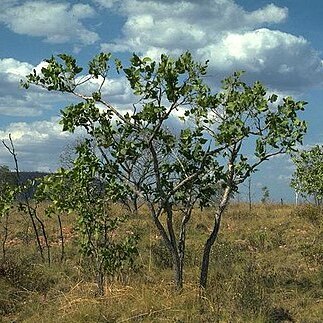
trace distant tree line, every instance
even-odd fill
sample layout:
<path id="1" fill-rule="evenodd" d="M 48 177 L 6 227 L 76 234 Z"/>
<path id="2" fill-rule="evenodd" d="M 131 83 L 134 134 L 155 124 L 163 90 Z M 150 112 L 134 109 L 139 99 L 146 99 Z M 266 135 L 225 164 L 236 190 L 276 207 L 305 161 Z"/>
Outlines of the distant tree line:
<path id="1" fill-rule="evenodd" d="M 0 165 L 0 191 L 3 191 L 9 185 L 11 188 L 20 184 L 24 185 L 28 182 L 33 183 L 36 185 L 38 179 L 40 179 L 50 174 L 50 173 L 46 172 L 32 171 L 19 171 L 19 180 L 18 180 L 16 171 L 11 171 L 9 167 L 6 165 Z M 35 188 L 31 187 L 33 186 L 32 184 L 27 193 L 29 197 L 32 198 Z M 17 182 L 20 181 L 20 183 Z"/>

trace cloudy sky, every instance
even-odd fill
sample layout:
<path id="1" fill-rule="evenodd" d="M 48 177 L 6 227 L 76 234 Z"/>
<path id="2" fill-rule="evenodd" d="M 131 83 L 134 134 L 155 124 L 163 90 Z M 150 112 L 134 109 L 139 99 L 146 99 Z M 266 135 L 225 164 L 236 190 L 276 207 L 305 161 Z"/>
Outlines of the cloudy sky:
<path id="1" fill-rule="evenodd" d="M 71 99 L 33 88 L 27 91 L 20 88 L 19 80 L 53 54 L 68 53 L 75 55 L 84 66 L 91 57 L 101 51 L 110 51 L 125 61 L 131 52 L 156 58 L 164 52 L 176 55 L 189 49 L 197 60 L 210 60 L 209 67 L 210 82 L 216 87 L 221 79 L 239 68 L 247 71 L 246 81 L 260 80 L 272 91 L 282 95 L 290 95 L 309 102 L 306 112 L 301 116 L 309 122 L 309 130 L 304 144 L 308 146 L 322 142 L 323 100 L 323 39 L 321 31 L 323 27 L 323 6 L 321 0 L 306 1 L 302 0 L 182 0 L 90 0 L 86 1 L 66 0 L 0 0 L 0 138 L 5 140 L 10 132 L 14 140 L 22 170 L 32 170 L 53 171 L 59 166 L 58 157 L 64 146 L 72 139 L 62 131 L 57 123 L 60 109 Z M 288 158 L 275 158 L 258 172 L 252 181 L 254 192 L 263 186 L 268 186 L 273 200 L 292 199 L 292 192 L 289 188 L 289 178 L 292 172 L 292 165 Z M 125 81 L 112 75 L 106 88 L 106 94 L 111 102 L 121 109 L 126 109 L 133 99 Z M 10 157 L 4 148 L 0 146 L 0 164 L 12 165 Z"/>

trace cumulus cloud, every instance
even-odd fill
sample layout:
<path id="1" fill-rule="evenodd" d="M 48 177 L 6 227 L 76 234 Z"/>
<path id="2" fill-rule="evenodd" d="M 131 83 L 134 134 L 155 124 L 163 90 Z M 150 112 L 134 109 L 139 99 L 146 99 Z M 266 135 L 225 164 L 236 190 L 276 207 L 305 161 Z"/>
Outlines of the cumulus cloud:
<path id="1" fill-rule="evenodd" d="M 31 91 L 28 95 L 21 90 L 19 86 L 19 81 L 27 74 L 32 70 L 33 66 L 25 62 L 20 62 L 12 58 L 6 58 L 4 59 L 0 59 L 0 115 L 15 116 L 32 116 L 39 115 L 39 111 L 35 107 L 33 100 L 33 94 Z"/>
<path id="2" fill-rule="evenodd" d="M 52 118 L 54 119 L 43 121 L 38 121 L 31 123 L 22 122 L 10 124 L 6 129 L 0 131 L 0 139 L 8 142 L 8 134 L 10 133 L 14 143 L 21 170 L 46 171 L 53 171 L 59 167 L 58 157 L 67 143 L 75 138 L 75 136 L 65 132 L 62 132 L 57 118 Z M 12 169 L 14 166 L 12 160 L 12 158 L 4 146 L 0 146 L 0 164 L 9 165 Z"/>
<path id="3" fill-rule="evenodd" d="M 323 84 L 323 64 L 318 52 L 311 48 L 310 44 L 302 37 L 299 37 L 279 31 L 274 31 L 263 28 L 241 34 L 235 33 L 231 33 L 224 37 L 218 43 L 208 45 L 198 51 L 199 56 L 205 59 L 210 59 L 210 67 L 221 74 L 231 71 L 239 69 L 245 70 L 255 78 L 265 80 L 267 85 L 277 89 L 287 90 L 300 89 L 311 86 Z"/>
<path id="4" fill-rule="evenodd" d="M 0 115 L 25 117 L 34 117 L 42 115 L 47 111 L 55 109 L 58 110 L 71 103 L 75 102 L 76 98 L 71 95 L 48 91 L 39 87 L 32 86 L 27 90 L 21 88 L 19 81 L 22 79 L 34 69 L 39 73 L 42 67 L 47 64 L 41 61 L 36 67 L 26 62 L 21 62 L 12 58 L 0 59 Z M 125 77 L 116 78 L 112 77 L 106 80 L 101 90 L 104 98 L 111 104 L 117 107 L 121 110 L 128 110 L 132 108 L 132 105 L 137 99 L 132 92 Z M 85 95 L 90 95 L 100 87 L 102 79 L 91 79 L 91 80 L 78 87 L 77 91 Z M 81 80 L 89 76 L 83 75 L 78 79 Z"/>
<path id="5" fill-rule="evenodd" d="M 83 134 L 79 131 L 72 135 L 62 131 L 62 127 L 58 123 L 58 118 L 53 118 L 49 120 L 35 121 L 30 123 L 24 122 L 13 123 L 0 128 L 0 139 L 8 140 L 9 133 L 11 134 L 17 151 L 22 170 L 54 171 L 59 165 L 59 156 L 68 142 L 74 141 L 76 136 Z M 13 116 L 26 116 L 31 117 L 43 115 L 46 110 L 53 110 L 54 107 L 62 108 L 72 102 L 72 96 L 54 93 L 32 86 L 27 90 L 19 89 L 19 81 L 33 69 L 39 71 L 45 63 L 41 62 L 37 67 L 25 62 L 20 62 L 12 58 L 5 59 L 0 59 L 0 115 Z M 103 95 L 107 98 L 108 102 L 116 106 L 124 112 L 131 109 L 134 98 L 129 88 L 126 79 L 109 78 L 106 82 L 102 89 Z M 98 79 L 94 79 L 79 88 L 82 93 L 89 94 L 96 90 L 100 85 L 102 80 Z M 3 146 L 0 144 L 0 165 L 5 164 L 13 167 L 11 157 Z"/>
<path id="6" fill-rule="evenodd" d="M 8 78 L 12 81 L 16 81 L 18 80 L 25 75 L 30 72 L 30 70 L 34 67 L 30 64 L 25 62 L 19 62 L 16 60 L 12 58 L 5 58 L 0 60 L 0 73 L 6 73 L 8 74 Z"/>
<path id="7" fill-rule="evenodd" d="M 25 78 L 25 76 L 31 72 L 33 68 L 40 69 L 41 64 L 35 67 L 27 62 L 21 62 L 12 58 L 0 59 L 0 115 L 13 116 L 40 116 L 45 111 L 50 109 L 58 102 L 62 99 L 62 95 L 54 93 L 50 93 L 44 90 L 38 88 L 32 87 L 27 91 L 20 87 L 20 80 Z"/>
<path id="8" fill-rule="evenodd" d="M 139 99 L 133 94 L 128 82 L 125 77 L 115 78 L 107 78 L 105 81 L 103 86 L 101 87 L 102 82 L 102 78 L 100 77 L 96 79 L 94 77 L 87 82 L 78 87 L 77 91 L 85 95 L 90 95 L 100 87 L 101 89 L 102 97 L 108 101 L 111 104 L 117 107 L 122 110 L 127 110 L 133 106 L 131 105 Z M 78 79 L 81 80 L 88 76 L 83 76 Z"/>
<path id="9" fill-rule="evenodd" d="M 90 18 L 94 17 L 95 13 L 94 9 L 88 4 L 77 4 L 73 5 L 63 2 L 41 1 L 28 1 L 18 5 L 14 0 L 11 5 L 7 1 L 3 11 L 0 14 L 0 22 L 4 23 L 9 29 L 18 34 L 20 34 L 44 38 L 46 42 L 53 43 L 63 43 L 70 42 L 85 45 L 89 45 L 94 43 L 99 40 L 98 34 L 86 28 L 82 20 L 86 18 Z"/>
<path id="10" fill-rule="evenodd" d="M 111 42 L 101 44 L 101 49 L 105 51 L 135 52 L 158 59 L 162 52 L 177 55 L 189 49 L 198 60 L 210 60 L 210 74 L 216 75 L 218 80 L 238 69 L 246 70 L 251 80 L 261 80 L 271 88 L 292 91 L 301 91 L 305 88 L 316 84 L 321 86 L 323 82 L 323 65 L 319 53 L 313 49 L 308 41 L 302 37 L 296 36 L 280 31 L 269 29 L 273 24 L 283 23 L 288 18 L 288 9 L 270 4 L 253 11 L 247 11 L 232 0 L 206 0 L 199 2 L 191 0 L 180 1 L 134 0 L 123 0 L 114 8 L 127 18 L 122 29 L 122 36 Z M 100 0 L 101 4 L 105 3 L 112 7 L 114 1 Z"/>
<path id="11" fill-rule="evenodd" d="M 184 43 L 188 49 L 202 47 L 211 42 L 221 39 L 224 33 L 228 32 L 248 30 L 262 25 L 281 22 L 287 17 L 288 11 L 286 8 L 282 8 L 270 5 L 253 12 L 248 12 L 230 0 L 209 0 L 200 2 L 192 1 L 150 1 L 124 0 L 119 10 L 127 19 L 123 27 L 123 33 L 124 37 L 116 41 L 117 45 L 127 46 L 129 50 L 139 50 L 143 46 L 142 51 L 146 50 L 151 47 L 164 47 L 170 50 L 177 49 L 182 50 Z"/>

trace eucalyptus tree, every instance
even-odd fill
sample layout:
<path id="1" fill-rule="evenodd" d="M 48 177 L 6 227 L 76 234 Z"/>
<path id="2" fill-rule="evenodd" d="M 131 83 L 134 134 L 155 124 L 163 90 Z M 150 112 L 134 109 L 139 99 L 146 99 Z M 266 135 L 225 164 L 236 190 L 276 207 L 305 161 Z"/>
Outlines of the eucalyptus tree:
<path id="1" fill-rule="evenodd" d="M 321 204 L 323 197 L 323 182 L 322 178 L 323 174 L 323 146 L 316 145 L 310 149 L 301 151 L 293 155 L 292 158 L 294 164 L 296 168 L 293 175 L 291 182 L 291 186 L 295 189 L 296 193 L 300 194 L 304 197 L 313 197 L 315 202 L 317 205 Z"/>
<path id="2" fill-rule="evenodd" d="M 176 287 L 181 288 L 183 283 L 183 268 L 185 251 L 186 227 L 190 219 L 194 205 L 198 203 L 202 206 L 209 205 L 213 195 L 218 194 L 212 230 L 204 245 L 199 286 L 206 287 L 211 250 L 220 228 L 221 219 L 231 197 L 237 190 L 239 184 L 243 183 L 260 164 L 271 157 L 291 151 L 297 142 L 301 142 L 306 126 L 297 116 L 298 110 L 303 110 L 304 102 L 296 102 L 290 97 L 285 98 L 282 104 L 275 104 L 277 95 L 267 95 L 265 88 L 258 82 L 250 86 L 242 82 L 239 72 L 223 81 L 223 91 L 214 95 L 204 81 L 207 65 L 195 62 L 188 52 L 174 59 L 162 54 L 159 63 L 133 54 L 129 67 L 124 68 L 119 60 L 114 61 L 117 72 L 125 75 L 134 94 L 138 96 L 138 100 L 131 108 L 132 112 L 125 113 L 110 104 L 103 91 L 110 67 L 111 54 L 101 53 L 90 61 L 87 76 L 79 77 L 82 70 L 73 57 L 64 54 L 49 59 L 39 74 L 34 70 L 23 84 L 27 89 L 31 83 L 53 91 L 66 92 L 80 99 L 79 103 L 70 105 L 61 111 L 61 122 L 64 131 L 72 132 L 77 128 L 85 129 L 91 141 L 95 143 L 99 154 L 95 160 L 102 165 L 98 168 L 101 178 L 109 182 L 110 194 L 121 191 L 130 199 L 134 194 L 147 204 L 152 219 L 172 256 Z M 96 78 L 98 88 L 90 95 L 81 94 L 82 85 Z M 169 131 L 168 121 L 182 113 L 179 133 Z M 83 163 L 90 169 L 94 157 L 92 152 L 88 150 L 89 159 L 83 159 Z M 179 208 L 181 219 L 179 227 L 174 226 L 174 218 Z M 254 150 L 248 152 L 250 145 Z"/>

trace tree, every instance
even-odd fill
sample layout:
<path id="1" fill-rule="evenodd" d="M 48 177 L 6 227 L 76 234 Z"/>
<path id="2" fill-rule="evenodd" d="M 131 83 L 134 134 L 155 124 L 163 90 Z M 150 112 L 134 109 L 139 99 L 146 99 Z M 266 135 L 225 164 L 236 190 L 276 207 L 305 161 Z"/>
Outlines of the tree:
<path id="1" fill-rule="evenodd" d="M 0 189 L 3 185 L 7 184 L 12 185 L 14 184 L 14 177 L 11 172 L 8 166 L 4 165 L 0 165 Z"/>
<path id="2" fill-rule="evenodd" d="M 257 170 L 258 166 L 272 157 L 293 151 L 296 144 L 301 142 L 306 129 L 306 123 L 298 118 L 297 113 L 303 110 L 306 102 L 300 101 L 296 102 L 290 97 L 285 97 L 280 105 L 276 103 L 278 97 L 274 94 L 268 96 L 266 90 L 260 82 L 256 82 L 251 86 L 241 81 L 241 72 L 237 72 L 223 81 L 223 91 L 208 98 L 208 113 L 202 116 L 201 121 L 204 125 L 204 129 L 213 139 L 215 145 L 224 147 L 217 156 L 219 163 L 218 169 L 224 190 L 220 202 L 215 210 L 213 229 L 204 246 L 200 277 L 200 287 L 206 287 L 208 273 L 210 252 L 219 232 L 222 217 L 231 197 L 237 190 L 239 185 L 246 181 L 253 172 Z M 210 115 L 214 116 L 210 120 Z"/>
<path id="3" fill-rule="evenodd" d="M 44 248 L 41 242 L 38 225 L 42 234 L 47 251 L 47 260 L 49 265 L 51 261 L 50 248 L 44 223 L 38 213 L 38 204 L 31 201 L 31 192 L 33 192 L 35 188 L 37 180 L 29 180 L 23 181 L 19 167 L 18 159 L 14 144 L 10 133 L 9 135 L 9 143 L 2 139 L 2 143 L 13 159 L 15 167 L 15 177 L 13 181 L 15 185 L 6 184 L 6 189 L 2 193 L 0 204 L 0 215 L 5 215 L 8 219 L 9 210 L 14 206 L 14 202 L 18 202 L 18 210 L 27 215 L 31 221 L 35 236 L 39 252 L 43 260 L 45 260 L 45 258 L 43 250 Z"/>
<path id="4" fill-rule="evenodd" d="M 80 103 L 69 106 L 62 111 L 63 130 L 72 132 L 78 127 L 84 128 L 97 148 L 99 156 L 97 160 L 101 163 L 100 176 L 115 186 L 115 191 L 128 192 L 129 200 L 134 194 L 148 204 L 151 217 L 164 241 L 173 259 L 175 283 L 178 288 L 182 288 L 186 226 L 189 219 L 195 202 L 199 197 L 197 183 L 203 184 L 207 178 L 199 177 L 205 166 L 213 164 L 210 151 L 202 149 L 206 142 L 200 127 L 195 126 L 182 129 L 180 135 L 171 133 L 164 124 L 181 106 L 191 111 L 191 116 L 199 111 L 195 105 L 196 98 L 208 94 L 208 88 L 201 82 L 206 70 L 206 65 L 195 63 L 189 53 L 184 53 L 176 61 L 163 54 L 159 63 L 154 62 L 147 58 L 142 59 L 134 54 L 129 68 L 123 68 L 119 60 L 115 61 L 117 71 L 124 72 L 134 93 L 140 97 L 138 104 L 133 106 L 133 114 L 123 114 L 102 98 L 102 89 L 107 77 L 111 55 L 100 53 L 89 64 L 88 77 L 79 84 L 76 77 L 82 70 L 76 63 L 75 59 L 67 55 L 59 55 L 60 62 L 54 57 L 47 61 L 48 65 L 42 69 L 41 74 L 34 72 L 28 76 L 27 88 L 31 82 L 51 90 L 70 93 L 82 99 Z M 95 79 L 100 81 L 97 91 L 90 96 L 85 96 L 77 91 L 80 84 L 90 80 Z M 177 235 L 174 226 L 174 208 L 181 206 L 182 220 Z M 91 163 L 95 158 L 93 151 L 88 150 L 89 159 L 83 160 L 84 167 L 92 168 Z M 105 110 L 99 111 L 98 103 L 104 106 Z"/>
<path id="5" fill-rule="evenodd" d="M 110 182 L 110 193 L 123 191 L 130 198 L 135 194 L 148 205 L 153 222 L 172 256 L 175 282 L 177 288 L 182 289 L 186 234 L 186 226 L 190 219 L 194 205 L 198 202 L 201 207 L 209 205 L 216 194 L 218 203 L 215 209 L 213 230 L 205 243 L 201 265 L 200 286 L 205 289 L 207 280 L 210 252 L 219 231 L 222 216 L 232 195 L 237 191 L 238 185 L 244 182 L 261 163 L 273 156 L 291 151 L 296 143 L 301 141 L 306 128 L 305 124 L 297 118 L 297 111 L 303 109 L 305 102 L 296 102 L 290 97 L 284 99 L 283 104 L 275 106 L 276 95 L 267 96 L 265 88 L 258 82 L 249 87 L 240 80 L 241 73 L 237 73 L 223 81 L 223 91 L 213 95 L 210 88 L 203 81 L 208 64 L 196 63 L 188 52 L 174 59 L 162 54 L 159 62 L 133 55 L 128 68 L 124 68 L 119 60 L 115 60 L 116 72 L 123 72 L 127 79 L 133 92 L 140 99 L 133 106 L 132 113 L 123 114 L 102 97 L 102 89 L 106 81 L 111 61 L 111 54 L 101 53 L 90 62 L 87 76 L 82 78 L 77 76 L 82 70 L 73 57 L 64 54 L 47 60 L 47 64 L 38 75 L 35 69 L 23 84 L 26 88 L 32 83 L 47 89 L 69 93 L 81 99 L 81 102 L 67 107 L 61 112 L 63 130 L 72 132 L 80 127 L 86 130 L 91 142 L 96 144 L 98 155 L 88 149 L 88 158 L 83 160 L 83 166 L 92 169 L 94 159 L 100 164 L 99 171 L 101 178 Z M 182 123 L 179 133 L 170 132 L 166 124 L 179 109 L 183 109 Z M 88 97 L 79 92 L 80 85 L 93 79 L 100 81 L 97 90 Z M 179 227 L 174 226 L 174 218 L 176 209 L 180 211 L 181 218 Z M 255 157 L 246 154 L 246 146 L 252 145 Z M 104 107 L 100 111 L 98 104 Z M 219 184 L 222 188 L 219 194 Z"/>
<path id="6" fill-rule="evenodd" d="M 1 236 L 2 240 L 1 242 L 2 248 L 3 262 L 6 258 L 6 245 L 8 237 L 9 231 L 8 232 L 9 217 L 10 209 L 12 208 L 13 204 L 15 191 L 14 186 L 14 177 L 11 172 L 8 166 L 2 164 L 0 167 L 0 224 L 2 224 Z"/>
<path id="7" fill-rule="evenodd" d="M 322 178 L 323 174 L 323 146 L 316 145 L 310 149 L 301 151 L 293 155 L 292 158 L 296 168 L 291 181 L 291 185 L 295 190 L 296 193 L 300 194 L 304 197 L 313 197 L 316 205 L 320 205 L 322 201 L 323 195 L 323 182 Z"/>
<path id="8" fill-rule="evenodd" d="M 262 193 L 261 203 L 266 204 L 269 200 L 270 195 L 269 190 L 267 186 L 263 186 L 261 189 Z"/>
<path id="9" fill-rule="evenodd" d="M 37 188 L 35 196 L 38 201 L 45 201 L 50 204 L 46 207 L 46 215 L 75 212 L 77 219 L 76 229 L 78 233 L 78 237 L 80 244 L 80 250 L 85 259 L 89 260 L 87 264 L 91 266 L 95 274 L 100 296 L 104 294 L 104 284 L 106 275 L 114 276 L 124 269 L 133 265 L 135 256 L 137 255 L 137 242 L 138 238 L 136 234 L 131 232 L 125 234 L 120 231 L 121 224 L 126 221 L 127 217 L 113 214 L 111 206 L 113 201 L 113 197 L 117 199 L 124 193 L 115 186 L 112 180 L 103 180 L 100 175 L 100 169 L 103 165 L 99 163 L 99 161 L 91 152 L 89 143 L 86 139 L 83 143 L 77 146 L 78 156 L 74 162 L 73 167 L 67 170 L 62 168 L 55 173 L 44 177 Z M 113 193 L 108 192 L 113 188 Z"/>

